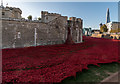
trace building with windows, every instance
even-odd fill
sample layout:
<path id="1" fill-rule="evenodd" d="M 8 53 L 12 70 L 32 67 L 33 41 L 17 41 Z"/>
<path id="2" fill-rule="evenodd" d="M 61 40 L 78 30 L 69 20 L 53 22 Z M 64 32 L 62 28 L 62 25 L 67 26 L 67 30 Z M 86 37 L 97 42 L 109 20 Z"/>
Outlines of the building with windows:
<path id="1" fill-rule="evenodd" d="M 107 34 L 108 33 L 119 33 L 120 31 L 120 22 L 114 21 L 110 21 L 110 15 L 109 8 L 107 9 L 106 18 L 106 24 L 105 25 L 107 26 L 108 30 Z M 100 27 L 103 25 L 101 22 Z"/>
<path id="2" fill-rule="evenodd" d="M 83 28 L 83 35 L 87 36 L 91 36 L 92 34 L 92 29 L 90 28 Z"/>
<path id="3" fill-rule="evenodd" d="M 120 22 L 110 22 L 106 24 L 107 28 L 108 28 L 108 32 L 111 33 L 119 33 L 120 31 Z"/>

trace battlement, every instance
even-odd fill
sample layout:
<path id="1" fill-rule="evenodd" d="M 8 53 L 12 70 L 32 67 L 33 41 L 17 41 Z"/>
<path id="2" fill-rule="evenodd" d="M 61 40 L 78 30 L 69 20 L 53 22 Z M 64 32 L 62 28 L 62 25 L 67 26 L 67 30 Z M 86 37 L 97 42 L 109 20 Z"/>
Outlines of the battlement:
<path id="1" fill-rule="evenodd" d="M 47 11 L 41 11 L 41 15 L 53 16 L 61 16 L 61 14 L 55 13 L 50 13 Z"/>
<path id="2" fill-rule="evenodd" d="M 76 21 L 76 17 L 70 17 L 69 20 L 72 21 Z"/>
<path id="3" fill-rule="evenodd" d="M 7 7 L 3 7 L 1 8 L 2 14 L 2 18 L 8 18 L 21 19 L 22 10 L 18 8 L 12 7 L 5 6 Z"/>
<path id="4" fill-rule="evenodd" d="M 48 13 L 48 11 L 41 11 L 41 15 L 47 15 Z"/>
<path id="5" fill-rule="evenodd" d="M 20 12 L 18 13 L 22 14 L 22 10 L 19 8 L 14 7 L 10 7 L 6 6 L 7 7 L 3 9 L 6 10 L 11 10 L 16 12 Z"/>
<path id="6" fill-rule="evenodd" d="M 77 21 L 82 22 L 83 20 L 81 18 L 77 18 Z"/>
<path id="7" fill-rule="evenodd" d="M 55 13 L 50 13 L 47 11 L 41 11 L 41 22 L 43 22 L 47 23 L 60 17 L 62 17 L 66 19 L 67 21 L 67 16 L 61 16 L 61 14 Z"/>
<path id="8" fill-rule="evenodd" d="M 81 22 L 83 20 L 81 18 L 71 17 L 70 16 L 69 21 L 74 21 L 77 22 L 75 21 Z"/>

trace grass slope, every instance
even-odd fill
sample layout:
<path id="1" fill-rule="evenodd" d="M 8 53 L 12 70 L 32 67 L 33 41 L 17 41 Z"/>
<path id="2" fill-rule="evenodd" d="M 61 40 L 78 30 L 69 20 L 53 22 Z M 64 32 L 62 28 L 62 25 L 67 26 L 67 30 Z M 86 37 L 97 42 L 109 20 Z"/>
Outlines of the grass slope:
<path id="1" fill-rule="evenodd" d="M 100 82 L 101 81 L 112 74 L 118 71 L 120 64 L 118 63 L 112 62 L 114 63 L 100 64 L 99 63 L 100 67 L 92 65 L 89 65 L 88 67 L 89 69 L 88 70 L 84 70 L 81 72 L 77 72 L 76 78 L 74 77 L 69 77 L 63 80 L 60 84 L 70 84 L 83 82 L 81 83 L 87 83 L 87 84 L 92 82 L 96 83 L 94 82 Z"/>

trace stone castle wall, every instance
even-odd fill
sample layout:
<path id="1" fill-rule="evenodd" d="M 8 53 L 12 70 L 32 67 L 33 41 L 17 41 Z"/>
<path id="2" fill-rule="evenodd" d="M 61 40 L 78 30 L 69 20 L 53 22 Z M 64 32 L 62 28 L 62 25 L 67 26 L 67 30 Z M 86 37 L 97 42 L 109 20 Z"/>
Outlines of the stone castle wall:
<path id="1" fill-rule="evenodd" d="M 28 21 L 23 21 L 19 20 L 19 21 L 14 20 L 2 19 L 2 48 L 9 48 L 22 47 L 33 46 L 44 45 L 48 45 L 61 44 L 65 43 L 65 42 L 67 38 L 67 19 L 68 18 L 60 16 L 62 17 L 60 17 L 56 18 L 51 21 L 47 23 L 42 22 Z M 71 34 L 74 42 L 82 42 L 82 30 L 81 32 L 82 26 L 82 20 L 80 23 L 79 20 L 77 21 L 71 21 L 71 24 L 74 23 L 71 27 L 72 34 L 71 32 Z"/>
<path id="2" fill-rule="evenodd" d="M 57 23 L 57 21 L 53 22 L 55 21 L 52 22 L 56 24 L 56 22 L 59 26 L 59 28 L 56 28 L 56 25 L 55 25 L 51 23 L 46 24 L 44 23 L 30 22 L 14 21 L 2 20 L 3 25 L 2 29 L 3 39 L 2 38 L 3 42 L 3 47 L 22 47 L 35 45 L 35 27 L 36 29 L 36 34 L 37 32 L 36 38 L 37 36 L 36 40 L 36 44 L 39 45 L 55 44 L 62 44 L 65 40 L 65 26 L 63 26 L 67 24 L 65 22 L 65 24 L 63 23 L 62 25 Z M 60 19 L 59 20 L 60 22 Z"/>
<path id="3" fill-rule="evenodd" d="M 70 20 L 71 32 L 72 40 L 77 43 L 82 42 L 82 25 L 83 23 L 81 19 L 79 18 L 74 17 L 70 17 L 70 18 L 69 22 Z"/>

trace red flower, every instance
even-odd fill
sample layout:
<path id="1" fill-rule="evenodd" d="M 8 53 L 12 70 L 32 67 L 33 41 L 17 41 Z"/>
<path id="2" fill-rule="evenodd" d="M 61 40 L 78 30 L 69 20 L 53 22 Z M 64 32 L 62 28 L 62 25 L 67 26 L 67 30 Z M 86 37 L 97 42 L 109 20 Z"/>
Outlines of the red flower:
<path id="1" fill-rule="evenodd" d="M 3 65 L 2 72 L 2 77 L 3 82 L 60 82 L 65 78 L 71 76 L 76 76 L 76 72 L 81 71 L 83 70 L 81 69 L 89 69 L 86 67 L 90 64 L 93 64 L 99 66 L 98 63 L 103 63 L 120 62 L 120 60 L 118 54 L 119 51 L 118 50 L 119 46 L 118 45 L 120 41 L 116 40 L 107 39 L 101 38 L 97 38 L 85 37 L 86 36 L 83 37 L 84 41 L 85 42 L 76 44 L 68 45 L 63 44 L 57 45 L 41 46 L 25 48 L 13 49 L 3 49 L 2 52 L 2 67 Z"/>

